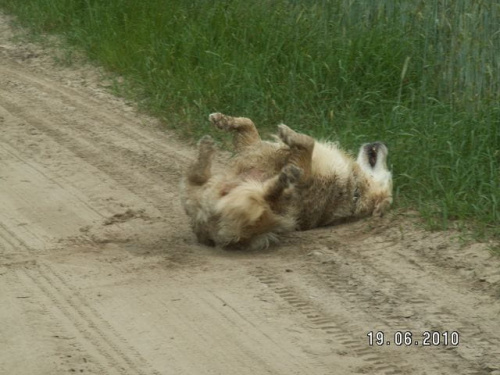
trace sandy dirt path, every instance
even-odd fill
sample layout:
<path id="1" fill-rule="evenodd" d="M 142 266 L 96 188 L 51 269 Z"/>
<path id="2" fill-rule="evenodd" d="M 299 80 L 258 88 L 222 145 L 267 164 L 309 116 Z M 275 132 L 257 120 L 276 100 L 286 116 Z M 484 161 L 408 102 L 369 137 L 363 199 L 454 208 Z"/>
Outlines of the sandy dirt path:
<path id="1" fill-rule="evenodd" d="M 197 245 L 178 200 L 178 182 L 183 169 L 194 155 L 194 148 L 179 142 L 173 134 L 100 88 L 97 70 L 87 67 L 69 69 L 54 65 L 48 53 L 34 45 L 14 41 L 5 17 L 0 17 L 0 374 L 241 374 L 500 374 L 500 263 L 480 244 L 460 246 L 453 233 L 431 233 L 415 229 L 407 215 L 393 215 L 381 221 L 366 220 L 352 224 L 288 235 L 281 246 L 258 253 L 229 252 Z M 459 346 L 437 346 L 423 346 L 423 331 L 459 332 Z M 367 333 L 373 330 L 385 332 L 384 345 L 369 346 Z M 412 331 L 412 345 L 396 346 L 397 331 Z"/>

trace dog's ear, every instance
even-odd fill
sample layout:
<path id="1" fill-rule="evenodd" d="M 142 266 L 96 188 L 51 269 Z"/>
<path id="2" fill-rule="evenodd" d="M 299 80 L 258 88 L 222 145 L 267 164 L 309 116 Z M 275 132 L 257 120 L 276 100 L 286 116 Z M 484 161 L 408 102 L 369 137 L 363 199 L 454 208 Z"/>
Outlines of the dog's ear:
<path id="1" fill-rule="evenodd" d="M 392 202 L 392 197 L 387 197 L 376 203 L 375 208 L 373 212 L 373 216 L 376 217 L 382 217 L 384 214 L 389 208 Z"/>

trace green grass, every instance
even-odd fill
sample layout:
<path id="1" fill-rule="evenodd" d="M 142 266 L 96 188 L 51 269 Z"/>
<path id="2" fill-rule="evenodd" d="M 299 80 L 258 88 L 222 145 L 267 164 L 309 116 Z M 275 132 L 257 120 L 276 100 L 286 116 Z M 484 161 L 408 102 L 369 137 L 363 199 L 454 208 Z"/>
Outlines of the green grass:
<path id="1" fill-rule="evenodd" d="M 336 140 L 353 151 L 363 142 L 379 139 L 388 142 L 395 179 L 395 195 L 399 206 L 418 208 L 431 228 L 445 228 L 456 225 L 471 226 L 477 232 L 500 237 L 500 3 L 496 0 L 417 1 L 267 0 L 245 1 L 113 0 L 0 0 L 0 6 L 36 33 L 62 33 L 69 44 L 85 50 L 91 59 L 126 78 L 127 88 L 122 94 L 129 95 L 182 134 L 196 137 L 208 131 L 206 114 L 215 111 L 251 117 L 262 128 L 271 132 L 277 123 L 282 122 L 315 136 Z"/>

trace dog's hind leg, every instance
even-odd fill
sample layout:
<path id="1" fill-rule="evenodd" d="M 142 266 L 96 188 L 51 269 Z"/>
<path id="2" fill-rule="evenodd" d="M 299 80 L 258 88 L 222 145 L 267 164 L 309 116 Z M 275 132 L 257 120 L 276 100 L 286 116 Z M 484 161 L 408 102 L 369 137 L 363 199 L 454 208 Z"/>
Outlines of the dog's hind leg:
<path id="1" fill-rule="evenodd" d="M 297 133 L 286 125 L 282 124 L 278 126 L 278 135 L 283 142 L 290 147 L 291 152 L 289 160 L 290 163 L 295 165 L 303 170 L 303 179 L 307 179 L 311 173 L 312 155 L 315 142 L 313 138 L 304 134 Z"/>
<path id="2" fill-rule="evenodd" d="M 225 115 L 221 113 L 213 113 L 209 115 L 209 121 L 216 127 L 220 129 L 233 132 L 233 144 L 236 151 L 240 151 L 246 147 L 247 147 L 261 141 L 260 136 L 254 123 L 250 119 L 243 117 L 233 117 Z"/>
<path id="3" fill-rule="evenodd" d="M 197 158 L 191 165 L 188 170 L 187 175 L 188 182 L 192 185 L 202 185 L 207 182 L 211 175 L 211 170 L 212 158 L 215 151 L 214 141 L 210 136 L 206 135 L 202 137 L 198 143 L 198 154 Z"/>

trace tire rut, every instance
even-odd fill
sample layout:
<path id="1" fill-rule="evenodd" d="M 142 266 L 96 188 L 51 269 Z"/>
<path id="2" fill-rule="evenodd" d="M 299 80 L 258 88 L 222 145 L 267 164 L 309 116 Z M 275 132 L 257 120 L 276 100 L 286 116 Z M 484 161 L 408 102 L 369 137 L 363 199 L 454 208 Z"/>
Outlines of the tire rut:
<path id="1" fill-rule="evenodd" d="M 174 192 L 168 189 L 162 187 L 163 181 L 158 177 L 154 177 L 150 172 L 147 176 L 144 171 L 132 170 L 127 166 L 121 166 L 119 162 L 123 157 L 130 159 L 130 155 L 124 155 L 124 151 L 116 153 L 117 147 L 106 147 L 101 144 L 99 148 L 94 142 L 88 141 L 85 136 L 81 138 L 77 136 L 51 126 L 49 121 L 42 120 L 30 114 L 20 114 L 21 107 L 16 105 L 11 101 L 6 105 L 6 100 L 3 107 L 13 114 L 19 113 L 20 116 L 31 125 L 42 131 L 61 145 L 66 148 L 79 158 L 92 165 L 112 178 L 117 184 L 125 187 L 130 191 L 144 200 L 152 204 L 162 212 L 171 212 L 173 208 L 171 202 L 174 198 Z M 138 185 L 138 181 L 143 181 L 144 185 Z M 109 155 L 112 154 L 111 150 L 115 151 L 115 155 Z"/>
<path id="2" fill-rule="evenodd" d="M 61 102 L 58 106 L 54 106 L 52 97 L 46 94 L 43 90 L 52 90 L 42 85 L 37 92 L 33 93 L 22 91 L 17 95 L 12 95 L 16 90 L 4 94 L 3 106 L 10 115 L 18 118 L 19 122 L 27 123 L 50 137 L 81 159 L 86 161 L 105 173 L 137 195 L 161 209 L 163 212 L 172 210 L 172 201 L 176 202 L 177 189 L 171 191 L 172 184 L 164 182 L 173 179 L 179 181 L 180 175 L 180 166 L 186 164 L 186 155 L 179 154 L 167 146 L 163 147 L 158 145 L 158 141 L 148 137 L 140 136 L 136 132 L 132 134 L 128 129 L 127 121 L 119 125 L 114 120 L 108 124 L 104 124 L 96 119 L 89 121 L 88 117 L 80 118 L 68 115 L 66 108 L 67 104 Z M 38 111 L 36 115 L 22 109 L 37 104 Z M 87 114 L 97 112 L 91 108 L 84 107 L 78 110 Z M 71 125 L 62 127 L 51 125 L 62 120 Z M 127 159 L 127 166 L 123 167 L 119 164 L 122 159 Z M 50 104 L 43 101 L 47 97 L 51 98 Z M 150 182 L 141 185 L 137 183 L 146 181 Z M 51 121 L 52 117 L 59 121 Z M 26 81 L 20 81 L 26 86 Z"/>
<path id="3" fill-rule="evenodd" d="M 372 348 L 367 347 L 366 340 L 353 340 L 355 330 L 349 322 L 348 316 L 338 313 L 326 312 L 310 299 L 305 297 L 293 287 L 289 285 L 280 277 L 276 275 L 276 270 L 272 270 L 259 267 L 252 273 L 259 281 L 272 289 L 276 294 L 293 307 L 309 321 L 315 329 L 319 329 L 332 336 L 334 340 L 340 342 L 345 348 L 350 350 L 355 353 L 357 357 L 364 361 L 372 373 L 389 375 L 410 373 L 413 370 L 401 360 L 394 357 L 390 358 L 375 352 Z"/>
<path id="4" fill-rule="evenodd" d="M 111 116 L 109 107 L 102 108 L 103 102 L 91 97 L 97 93 L 90 91 L 87 95 L 82 95 L 81 90 L 77 90 L 61 85 L 54 85 L 51 81 L 47 81 L 25 71 L 21 74 L 19 69 L 11 69 L 6 66 L 0 66 L 0 71 L 9 76 L 8 83 L 16 88 L 24 95 L 26 90 L 19 90 L 19 87 L 24 87 L 37 88 L 38 92 L 33 90 L 30 92 L 31 96 L 37 99 L 42 99 L 45 95 L 50 94 L 51 103 L 58 102 L 60 107 L 53 109 L 61 112 L 59 108 L 72 108 L 72 112 L 78 109 L 86 114 L 85 120 L 90 122 L 84 126 L 84 130 L 89 130 L 88 126 L 101 131 L 103 125 L 116 133 L 122 134 L 128 139 L 133 139 L 148 148 L 164 154 L 169 154 L 182 164 L 185 158 L 189 158 L 191 153 L 179 147 L 171 147 L 172 139 L 166 140 L 164 134 L 159 129 L 155 129 L 158 125 L 151 125 L 155 120 L 149 119 L 150 130 L 153 134 L 150 134 L 138 131 L 136 121 L 143 123 L 144 117 L 140 120 L 136 115 L 127 116 L 124 114 L 118 114 L 113 110 Z M 67 111 L 62 111 L 63 117 L 68 117 Z M 11 80 L 14 76 L 17 80 L 17 82 Z M 118 107 L 120 103 L 116 103 Z"/>
<path id="5" fill-rule="evenodd" d="M 66 324 L 78 331 L 78 336 L 85 341 L 85 346 L 91 346 L 90 351 L 94 353 L 94 357 L 103 357 L 104 363 L 100 360 L 102 368 L 112 369 L 120 374 L 139 374 L 144 375 L 151 374 L 160 375 L 157 371 L 153 370 L 141 356 L 104 320 L 96 310 L 92 308 L 64 278 L 49 265 L 38 262 L 37 267 L 23 268 L 17 271 L 19 278 L 24 280 L 30 289 L 38 289 L 50 302 L 46 305 L 46 309 L 58 309 L 67 320 Z"/>
<path id="6" fill-rule="evenodd" d="M 8 264 L 10 272 L 14 272 L 19 282 L 15 289 L 19 289 L 19 284 L 23 285 L 22 292 L 30 294 L 38 290 L 45 298 L 42 304 L 44 309 L 59 326 L 68 334 L 64 337 L 70 337 L 72 333 L 77 333 L 74 337 L 77 341 L 93 360 L 96 365 L 107 373 L 112 369 L 112 373 L 124 374 L 159 375 L 137 351 L 131 347 L 128 343 L 101 315 L 98 310 L 92 307 L 80 293 L 63 275 L 52 266 L 39 258 L 31 260 L 23 260 Z M 33 251 L 14 233 L 0 230 L 3 240 L 14 247 L 20 255 Z M 61 322 L 59 316 L 63 315 L 66 322 Z M 2 225 L 0 229 L 4 229 Z"/>
<path id="7" fill-rule="evenodd" d="M 445 360 L 463 368 L 469 368 L 470 373 L 482 373 L 489 368 L 495 369 L 500 366 L 498 358 L 500 343 L 498 339 L 499 329 L 496 320 L 488 320 L 487 314 L 481 314 L 481 299 L 437 277 L 434 273 L 435 269 L 429 263 L 422 268 L 413 266 L 406 258 L 403 262 L 394 259 L 392 262 L 385 258 L 379 263 L 376 254 L 371 253 L 366 256 L 359 256 L 364 250 L 355 248 L 351 243 L 348 251 L 329 251 L 326 264 L 312 266 L 313 273 L 318 280 L 315 285 L 328 285 L 345 300 L 349 301 L 354 312 L 360 308 L 370 312 L 373 322 L 377 322 L 385 331 L 408 330 L 420 333 L 424 331 L 457 331 L 461 336 L 461 345 L 440 350 L 429 351 L 437 362 Z M 441 292 L 442 285 L 447 285 L 446 291 Z M 386 246 L 381 251 L 390 251 Z M 478 322 L 477 317 L 483 317 Z"/>

